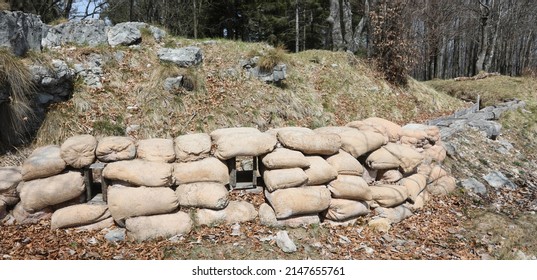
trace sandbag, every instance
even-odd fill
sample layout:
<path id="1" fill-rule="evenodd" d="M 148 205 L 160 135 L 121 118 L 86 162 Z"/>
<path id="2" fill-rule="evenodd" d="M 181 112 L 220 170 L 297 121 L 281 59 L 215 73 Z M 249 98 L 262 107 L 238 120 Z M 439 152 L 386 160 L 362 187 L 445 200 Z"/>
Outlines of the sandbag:
<path id="1" fill-rule="evenodd" d="M 94 223 L 76 227 L 74 228 L 75 232 L 79 232 L 96 231 L 100 231 L 100 230 L 114 226 L 114 221 L 112 217 L 108 217 L 108 218 L 102 220 Z"/>
<path id="2" fill-rule="evenodd" d="M 335 169 L 339 175 L 352 175 L 361 176 L 365 170 L 358 160 L 348 153 L 342 150 L 338 150 L 340 151 L 336 154 L 326 158 L 327 163 L 331 165 Z"/>
<path id="3" fill-rule="evenodd" d="M 254 220 L 258 214 L 253 205 L 245 201 L 230 201 L 227 207 L 221 210 L 203 209 L 198 209 L 196 212 L 196 220 L 199 225 L 213 225 L 222 223 L 227 224 L 231 224 L 245 222 Z"/>
<path id="4" fill-rule="evenodd" d="M 199 183 L 182 184 L 177 187 L 175 191 L 180 206 L 204 208 L 216 209 L 216 210 L 225 208 L 229 204 L 228 190 L 223 184 L 211 182 L 197 182 Z"/>
<path id="5" fill-rule="evenodd" d="M 376 180 L 385 183 L 394 183 L 398 181 L 403 178 L 403 174 L 397 170 L 395 169 L 387 169 L 383 170 L 378 170 Z"/>
<path id="6" fill-rule="evenodd" d="M 375 212 L 377 216 L 390 220 L 391 224 L 392 224 L 398 223 L 409 217 L 413 215 L 413 213 L 411 209 L 406 206 L 406 204 L 404 204 L 396 207 L 390 208 L 379 207 L 375 208 Z"/>
<path id="7" fill-rule="evenodd" d="M 213 142 L 216 146 L 215 156 L 221 160 L 225 160 L 240 156 L 259 156 L 271 152 L 275 147 L 277 143 L 277 138 L 270 134 L 257 132 L 258 133 L 229 134 L 225 134 L 218 137 L 216 141 Z"/>
<path id="8" fill-rule="evenodd" d="M 199 182 L 215 182 L 223 184 L 229 184 L 230 177 L 228 168 L 223 162 L 216 158 L 212 157 L 208 157 L 197 161 L 178 163 L 173 164 L 173 177 L 177 185 Z"/>
<path id="9" fill-rule="evenodd" d="M 368 186 L 366 181 L 362 177 L 349 175 L 339 175 L 336 180 L 331 181 L 327 186 L 330 191 L 333 198 L 347 199 L 354 200 L 372 200 L 371 187 Z"/>
<path id="10" fill-rule="evenodd" d="M 347 152 L 356 158 L 360 157 L 362 155 L 375 150 L 379 148 L 383 145 L 387 143 L 385 137 L 381 134 L 369 131 L 361 131 L 356 129 L 352 129 L 338 134 L 341 137 L 342 145 L 341 149 Z"/>
<path id="11" fill-rule="evenodd" d="M 289 169 L 284 169 L 266 170 L 263 174 L 263 179 L 267 190 L 271 192 L 280 189 L 296 187 L 302 186 L 308 182 L 308 176 L 303 169 L 299 168 L 287 168 Z"/>
<path id="12" fill-rule="evenodd" d="M 391 185 L 379 185 L 371 187 L 372 199 L 376 202 L 382 207 L 394 207 L 403 203 L 407 200 L 408 196 L 408 191 L 405 186 Z"/>
<path id="13" fill-rule="evenodd" d="M 362 175 L 362 178 L 369 184 L 373 184 L 378 176 L 378 170 L 373 169 L 366 167 L 364 167 L 364 171 Z"/>
<path id="14" fill-rule="evenodd" d="M 326 212 L 324 216 L 327 219 L 335 221 L 344 221 L 369 214 L 370 211 L 367 203 L 363 201 L 359 201 L 343 199 L 336 199 L 332 198 L 329 207 Z"/>
<path id="15" fill-rule="evenodd" d="M 82 168 L 90 165 L 94 162 L 96 157 L 95 152 L 97 145 L 97 141 L 95 137 L 91 135 L 79 135 L 68 138 L 61 146 L 60 151 L 61 157 L 66 163 L 66 164 L 75 168 Z"/>
<path id="16" fill-rule="evenodd" d="M 407 124 L 401 128 L 401 136 L 404 136 L 417 139 L 420 142 L 425 140 L 432 144 L 440 140 L 440 132 L 438 126 L 432 126 L 421 124 Z"/>
<path id="17" fill-rule="evenodd" d="M 411 203 L 414 203 L 416 200 L 418 195 L 426 188 L 427 184 L 427 179 L 424 175 L 420 174 L 414 174 L 410 176 L 402 179 L 398 184 L 407 188 L 408 193 L 409 197 L 408 198 Z"/>
<path id="18" fill-rule="evenodd" d="M 285 147 L 291 149 L 300 151 L 304 154 L 311 155 L 332 155 L 337 153 L 341 147 L 341 137 L 336 134 L 330 134 L 310 133 L 291 131 L 280 131 L 277 135 L 278 141 Z"/>
<path id="19" fill-rule="evenodd" d="M 405 203 L 406 207 L 413 211 L 419 210 L 423 209 L 423 208 L 428 201 L 429 201 L 430 197 L 429 193 L 427 189 L 426 189 L 420 193 L 416 198 L 413 204 L 409 203 Z"/>
<path id="20" fill-rule="evenodd" d="M 6 211 L 7 206 L 11 206 L 17 204 L 20 200 L 17 192 L 17 188 L 18 184 L 22 181 L 21 168 L 19 167 L 0 167 L 0 204 L 4 204 L 4 211 Z"/>
<path id="21" fill-rule="evenodd" d="M 245 134 L 249 134 L 254 133 L 256 134 L 261 132 L 256 128 L 250 127 L 233 127 L 231 128 L 225 128 L 217 129 L 211 132 L 210 136 L 213 142 L 215 142 L 219 141 L 221 137 L 229 135 Z"/>
<path id="22" fill-rule="evenodd" d="M 427 179 L 427 183 L 431 183 L 437 180 L 442 177 L 447 176 L 448 176 L 449 173 L 440 165 L 436 164 L 431 164 L 433 165 L 420 165 L 418 169 L 418 173 L 424 175 Z"/>
<path id="23" fill-rule="evenodd" d="M 302 168 L 306 168 L 310 166 L 309 162 L 306 158 L 301 152 L 288 149 L 284 148 L 278 148 L 273 151 L 262 158 L 262 162 L 266 168 L 271 169 L 275 169 L 296 168 L 294 167 Z"/>
<path id="24" fill-rule="evenodd" d="M 192 230 L 193 223 L 189 215 L 184 212 L 177 212 L 177 213 L 147 216 L 130 218 L 126 220 L 127 237 L 138 241 L 142 241 L 161 237 L 166 238 L 178 235 L 188 234 Z"/>
<path id="25" fill-rule="evenodd" d="M 174 147 L 176 158 L 179 162 L 186 162 L 199 160 L 208 157 L 210 153 L 212 144 L 211 139 L 209 135 L 205 133 L 199 133 L 195 134 L 190 134 L 178 136 L 174 141 L 175 145 Z"/>
<path id="26" fill-rule="evenodd" d="M 452 192 L 456 189 L 456 180 L 454 177 L 450 176 L 443 176 L 427 186 L 427 189 L 431 195 L 446 195 Z"/>
<path id="27" fill-rule="evenodd" d="M 259 215 L 260 223 L 265 226 L 272 227 L 287 227 L 296 228 L 306 226 L 313 224 L 320 224 L 320 218 L 318 214 L 311 214 L 291 217 L 283 219 L 277 219 L 274 211 L 271 206 L 264 202 L 259 209 Z"/>
<path id="28" fill-rule="evenodd" d="M 54 229 L 64 228 L 68 228 L 92 224 L 103 220 L 112 217 L 110 213 L 107 205 L 102 205 L 80 204 L 76 205 L 70 206 L 56 210 L 52 215 L 51 220 L 51 228 Z"/>
<path id="29" fill-rule="evenodd" d="M 294 216 L 319 213 L 327 209 L 330 203 L 331 195 L 329 190 L 324 186 L 307 186 L 305 187 L 282 189 L 271 192 L 265 191 L 265 196 L 275 212 L 277 218 L 280 219 Z"/>
<path id="30" fill-rule="evenodd" d="M 423 156 L 413 148 L 408 146 L 397 144 L 392 143 L 388 143 L 388 144 L 377 150 L 372 153 L 367 157 L 366 162 L 371 168 L 379 170 L 384 169 L 388 169 L 401 168 L 404 173 L 409 173 L 420 164 L 423 160 Z"/>
<path id="31" fill-rule="evenodd" d="M 54 211 L 52 208 L 48 207 L 42 209 L 31 213 L 29 211 L 25 210 L 21 203 L 18 203 L 14 208 L 12 212 L 13 216 L 18 224 L 34 224 L 38 223 L 43 220 L 47 220 L 50 219 Z"/>
<path id="32" fill-rule="evenodd" d="M 321 185 L 331 181 L 335 179 L 338 175 L 337 170 L 330 165 L 326 160 L 319 156 L 307 156 L 306 158 L 310 163 L 310 167 L 304 170 L 308 178 L 307 185 L 313 186 L 314 185 Z"/>
<path id="33" fill-rule="evenodd" d="M 66 167 L 66 163 L 61 157 L 61 151 L 59 146 L 55 145 L 50 145 L 38 148 L 32 152 L 28 158 L 23 162 L 21 172 L 23 181 L 28 181 L 41 178 L 44 178 L 56 175 L 62 172 Z"/>
<path id="34" fill-rule="evenodd" d="M 437 143 L 436 144 L 429 148 L 423 151 L 424 157 L 426 161 L 433 162 L 442 163 L 445 159 L 447 157 L 447 153 L 445 149 L 441 144 Z"/>
<path id="35" fill-rule="evenodd" d="M 164 187 L 171 186 L 173 182 L 172 173 L 172 164 L 166 163 L 145 161 L 145 160 L 136 159 L 134 160 L 114 162 L 107 164 L 103 171 L 103 175 L 106 179 L 123 181 L 137 186 L 156 187 Z"/>
<path id="36" fill-rule="evenodd" d="M 401 131 L 402 127 L 399 125 L 395 123 L 385 119 L 376 117 L 372 117 L 362 120 L 366 123 L 368 123 L 380 126 L 385 128 L 387 134 L 390 142 L 397 142 L 399 139 L 401 135 Z"/>
<path id="37" fill-rule="evenodd" d="M 109 162 L 134 159 L 136 155 L 136 148 L 134 140 L 132 138 L 119 136 L 108 136 L 110 137 L 105 137 L 99 140 L 97 145 L 96 152 L 96 156 L 100 161 L 105 162 Z"/>
<path id="38" fill-rule="evenodd" d="M 146 161 L 161 162 L 170 163 L 175 161 L 175 154 L 173 140 L 171 139 L 166 139 L 155 138 L 149 139 L 139 140 L 137 144 L 137 157 Z"/>
<path id="39" fill-rule="evenodd" d="M 327 134 L 338 134 L 348 131 L 352 131 L 357 129 L 355 129 L 350 127 L 340 126 L 324 126 L 326 127 L 321 127 L 314 129 L 315 134 L 316 133 Z"/>
<path id="40" fill-rule="evenodd" d="M 303 133 L 308 133 L 312 134 L 315 132 L 309 128 L 303 127 L 294 127 L 290 126 L 292 127 L 284 127 L 272 128 L 264 132 L 275 136 L 281 131 L 287 131 Z"/>
<path id="41" fill-rule="evenodd" d="M 85 189 L 83 177 L 80 172 L 70 171 L 65 173 L 46 178 L 23 182 L 20 187 L 20 197 L 22 205 L 26 211 L 32 212 L 40 210 L 46 207 L 62 203 L 78 197 L 84 193 Z"/>
<path id="42" fill-rule="evenodd" d="M 116 185 L 108 187 L 108 205 L 111 215 L 118 224 L 123 225 L 126 218 L 159 214 L 164 214 L 174 212 L 178 207 L 178 200 L 176 194 L 171 188 L 163 187 L 150 188 L 142 187 L 135 188 Z"/>

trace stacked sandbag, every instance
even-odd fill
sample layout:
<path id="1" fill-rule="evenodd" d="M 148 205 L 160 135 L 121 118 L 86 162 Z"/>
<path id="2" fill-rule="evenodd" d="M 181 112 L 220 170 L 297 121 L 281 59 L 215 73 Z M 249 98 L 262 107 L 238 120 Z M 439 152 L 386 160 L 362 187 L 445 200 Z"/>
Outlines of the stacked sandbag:
<path id="1" fill-rule="evenodd" d="M 152 138 L 154 139 L 149 139 L 139 140 L 137 144 L 137 157 L 144 160 L 148 161 L 169 163 L 174 162 L 176 157 L 174 149 L 174 143 L 172 139 Z"/>
<path id="2" fill-rule="evenodd" d="M 138 159 L 127 160 L 112 162 L 107 164 L 103 171 L 104 178 L 113 181 L 125 182 L 136 186 L 157 187 L 169 187 L 173 184 L 172 171 L 172 164 L 161 162 L 155 162 Z"/>
<path id="3" fill-rule="evenodd" d="M 142 216 L 131 218 L 126 221 L 127 236 L 131 239 L 138 241 L 142 241 L 161 237 L 165 238 L 190 233 L 193 223 L 189 215 L 184 212 L 177 212 L 175 213 L 147 216 Z"/>
<path id="4" fill-rule="evenodd" d="M 434 164 L 430 165 L 424 165 L 420 166 L 419 172 L 424 175 L 427 179 L 427 190 L 430 194 L 435 195 L 446 195 L 454 191 L 456 187 L 456 181 L 454 177 L 450 175 L 450 173 L 441 166 L 443 165 Z"/>
<path id="5" fill-rule="evenodd" d="M 74 227 L 86 226 L 100 222 L 107 219 L 111 217 L 111 215 L 106 204 L 79 204 L 65 207 L 57 210 L 52 214 L 51 221 L 51 229 L 69 228 Z"/>
<path id="6" fill-rule="evenodd" d="M 61 154 L 61 150 L 59 146 L 55 145 L 50 145 L 38 148 L 32 152 L 28 158 L 23 162 L 21 172 L 23 181 L 28 181 L 36 179 L 45 178 L 59 174 L 66 168 L 66 162 L 62 159 Z"/>
<path id="7" fill-rule="evenodd" d="M 66 163 L 68 165 L 74 168 L 82 168 L 86 167 L 90 165 L 94 162 L 96 158 L 95 153 L 97 146 L 97 140 L 94 136 L 85 134 L 87 135 L 79 135 L 68 138 L 60 147 L 61 157 Z"/>
<path id="8" fill-rule="evenodd" d="M 196 220 L 199 225 L 208 225 L 210 226 L 218 224 L 229 224 L 240 223 L 254 220 L 257 217 L 258 213 L 255 208 L 251 203 L 244 201 L 229 201 L 228 206 L 221 210 L 205 209 L 197 209 L 195 216 Z"/>
<path id="9" fill-rule="evenodd" d="M 254 128 L 246 128 L 233 128 L 217 129 L 210 134 L 212 142 L 216 149 L 214 154 L 218 159 L 225 160 L 241 156 L 251 156 L 249 157 L 260 156 L 270 152 L 275 148 L 277 141 L 275 136 L 267 133 L 263 133 Z"/>
<path id="10" fill-rule="evenodd" d="M 366 158 L 366 163 L 369 167 L 376 170 L 390 169 L 399 168 L 404 173 L 409 173 L 414 172 L 417 167 L 423 162 L 423 155 L 412 147 L 406 145 L 391 143 L 388 144 L 373 152 Z"/>
<path id="11" fill-rule="evenodd" d="M 19 201 L 19 197 L 17 193 L 17 188 L 18 184 L 22 181 L 21 168 L 12 166 L 10 167 L 0 167 L 0 219 L 2 219 L 7 215 L 8 207 L 16 205 Z"/>
<path id="12" fill-rule="evenodd" d="M 354 157 L 357 158 L 367 153 L 375 150 L 387 143 L 387 137 L 383 134 L 367 130 L 363 131 L 355 128 L 349 127 L 324 127 L 314 130 L 320 134 L 335 134 L 339 136 L 342 144 L 341 149 L 345 151 Z"/>
<path id="13" fill-rule="evenodd" d="M 432 146 L 437 142 L 440 141 L 440 129 L 436 126 L 432 126 L 421 124 L 407 124 L 401 128 L 401 138 L 400 140 L 402 144 L 414 146 L 416 148 L 422 148 L 426 149 Z"/>
<path id="14" fill-rule="evenodd" d="M 104 162 L 111 162 L 125 160 L 131 160 L 135 158 L 136 154 L 136 145 L 135 140 L 129 137 L 115 136 L 108 136 L 110 137 L 105 137 L 99 140 L 96 149 L 95 153 L 98 160 Z"/>
<path id="15" fill-rule="evenodd" d="M 174 141 L 174 147 L 176 158 L 178 162 L 186 162 L 199 160 L 204 158 L 209 157 L 211 149 L 212 144 L 210 135 L 205 133 L 198 133 L 196 134 L 190 134 L 178 136 Z"/>
<path id="16" fill-rule="evenodd" d="M 385 134 L 389 142 L 395 143 L 400 140 L 402 127 L 395 123 L 385 119 L 376 117 L 371 117 L 360 121 L 356 121 L 348 123 L 347 126 L 356 128 L 360 130 L 364 130 L 371 131 L 383 134 Z"/>

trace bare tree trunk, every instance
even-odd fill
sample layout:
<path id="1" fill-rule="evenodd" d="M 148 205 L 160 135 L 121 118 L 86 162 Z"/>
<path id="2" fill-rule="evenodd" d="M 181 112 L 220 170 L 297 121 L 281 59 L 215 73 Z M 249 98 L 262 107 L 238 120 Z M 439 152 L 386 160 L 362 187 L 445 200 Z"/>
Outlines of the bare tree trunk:
<path id="1" fill-rule="evenodd" d="M 193 31 L 194 39 L 197 39 L 198 35 L 198 27 L 197 10 L 197 0 L 192 0 L 193 6 Z"/>
<path id="2" fill-rule="evenodd" d="M 333 50 L 343 50 L 343 37 L 341 27 L 341 20 L 339 2 L 338 0 L 330 0 L 330 14 L 327 20 L 330 25 L 331 29 L 332 40 Z"/>
<path id="3" fill-rule="evenodd" d="M 69 19 L 70 13 L 72 8 L 73 0 L 67 0 L 66 3 L 65 10 L 64 8 L 63 14 L 62 16 L 67 19 Z"/>
<path id="4" fill-rule="evenodd" d="M 475 67 L 477 73 L 483 71 L 485 59 L 490 42 L 489 41 L 489 33 L 491 32 L 491 28 L 489 20 L 490 20 L 491 8 L 491 1 L 495 0 L 484 0 L 486 1 L 479 0 L 480 8 L 481 12 L 480 17 L 481 15 L 481 27 L 480 25 L 481 35 L 480 48 Z"/>
<path id="5" fill-rule="evenodd" d="M 299 35 L 300 31 L 299 20 L 299 11 L 298 0 L 295 0 L 295 52 L 298 53 L 299 51 L 300 42 L 299 41 L 300 37 Z"/>
<path id="6" fill-rule="evenodd" d="M 342 0 L 342 13 L 343 17 L 344 33 L 344 44 L 346 49 L 351 51 L 354 52 L 353 41 L 352 18 L 352 13 L 351 6 L 349 0 Z"/>

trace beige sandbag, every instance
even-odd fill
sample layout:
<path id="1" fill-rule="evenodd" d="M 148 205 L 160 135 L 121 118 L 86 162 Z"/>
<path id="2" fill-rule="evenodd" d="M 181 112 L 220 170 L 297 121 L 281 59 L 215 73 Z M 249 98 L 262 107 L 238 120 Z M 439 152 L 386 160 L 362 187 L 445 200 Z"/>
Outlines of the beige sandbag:
<path id="1" fill-rule="evenodd" d="M 197 161 L 178 163 L 173 164 L 173 177 L 177 185 L 199 182 L 217 182 L 223 184 L 229 184 L 230 177 L 228 168 L 223 162 L 216 158 L 212 157 L 208 157 Z"/>
<path id="2" fill-rule="evenodd" d="M 172 173 L 172 164 L 166 163 L 145 161 L 145 160 L 136 159 L 134 160 L 113 162 L 106 165 L 103 171 L 103 175 L 106 179 L 123 181 L 137 186 L 156 187 L 164 187 L 171 186 L 173 182 Z"/>
<path id="3" fill-rule="evenodd" d="M 308 180 L 307 184 L 311 186 L 316 185 L 321 185 L 331 181 L 335 179 L 338 175 L 337 170 L 330 165 L 326 160 L 319 156 L 307 156 L 306 158 L 310 163 L 310 167 L 305 170 Z"/>
<path id="4" fill-rule="evenodd" d="M 287 168 L 289 169 L 284 169 L 266 170 L 263 174 L 263 179 L 267 190 L 271 192 L 280 189 L 296 187 L 302 186 L 308 182 L 308 176 L 303 169 L 299 168 Z"/>
<path id="5" fill-rule="evenodd" d="M 174 236 L 187 234 L 192 230 L 193 223 L 188 213 L 182 212 L 177 212 L 177 213 L 147 216 L 130 218 L 126 220 L 127 237 L 138 241 L 142 241 L 161 237 L 166 238 Z"/>
<path id="6" fill-rule="evenodd" d="M 277 218 L 280 219 L 294 216 L 319 213 L 327 209 L 330 203 L 331 195 L 330 191 L 324 186 L 307 186 L 305 187 L 282 189 L 271 192 L 265 191 L 265 196 L 275 212 Z"/>
<path id="7" fill-rule="evenodd" d="M 386 143 L 390 141 L 390 139 L 387 132 L 385 128 L 376 124 L 368 122 L 360 121 L 354 121 L 349 123 L 345 126 L 360 130 L 361 131 L 368 131 L 376 133 L 378 133 L 384 136 L 385 140 Z"/>
<path id="8" fill-rule="evenodd" d="M 277 143 L 277 138 L 270 134 L 257 132 L 258 133 L 229 134 L 221 135 L 217 140 L 212 142 L 216 145 L 215 157 L 224 160 L 240 156 L 259 156 L 271 152 L 275 147 Z"/>
<path id="9" fill-rule="evenodd" d="M 332 155 L 337 153 L 341 147 L 341 137 L 336 134 L 305 133 L 304 132 L 288 131 L 279 131 L 277 137 L 279 142 L 285 147 L 291 149 L 300 151 L 305 154 L 310 155 Z"/>
<path id="10" fill-rule="evenodd" d="M 78 197 L 84 193 L 85 189 L 83 177 L 80 172 L 70 171 L 65 173 L 46 178 L 23 182 L 20 187 L 20 195 L 21 203 L 25 210 L 32 212 L 40 210 L 48 206 L 51 206 L 65 202 Z"/>
<path id="11" fill-rule="evenodd" d="M 142 187 L 136 188 L 113 185 L 108 188 L 108 204 L 109 210 L 114 220 L 121 225 L 124 223 L 124 219 L 132 217 L 142 216 L 171 213 L 178 208 L 178 200 L 174 191 L 170 188 L 165 187 L 151 188 Z"/>
<path id="12" fill-rule="evenodd" d="M 262 162 L 266 168 L 271 169 L 281 169 L 298 167 L 299 168 L 305 168 L 309 167 L 310 163 L 306 158 L 301 152 L 288 149 L 284 148 L 278 148 L 263 157 Z"/>
<path id="13" fill-rule="evenodd" d="M 108 136 L 110 137 L 105 137 L 99 140 L 97 145 L 96 152 L 96 156 L 100 161 L 105 162 L 109 162 L 134 159 L 136 155 L 136 148 L 134 140 L 132 138 L 119 136 Z"/>
<path id="14" fill-rule="evenodd" d="M 211 182 L 197 182 L 199 183 L 182 184 L 177 187 L 175 191 L 180 206 L 204 208 L 216 209 L 216 210 L 225 208 L 229 204 L 228 190 L 223 184 Z"/>
<path id="15" fill-rule="evenodd" d="M 330 182 L 327 186 L 331 193 L 333 198 L 347 199 L 354 200 L 372 200 L 371 187 L 368 186 L 366 181 L 362 177 L 349 175 L 338 175 L 337 179 Z"/>
<path id="16" fill-rule="evenodd" d="M 336 154 L 327 158 L 326 157 L 326 161 L 337 171 L 339 175 L 352 175 L 361 176 L 365 170 L 358 160 L 348 153 L 343 150 L 338 150 L 340 151 Z"/>
<path id="17" fill-rule="evenodd" d="M 408 198 L 411 203 L 414 203 L 416 200 L 418 195 L 426 188 L 427 184 L 427 178 L 423 175 L 418 173 L 402 179 L 398 184 L 407 188 L 408 194 Z"/>
<path id="18" fill-rule="evenodd" d="M 432 165 L 420 165 L 418 169 L 418 173 L 423 175 L 427 178 L 427 182 L 430 183 L 435 181 L 442 177 L 447 176 L 449 175 L 448 171 L 444 169 L 442 165 L 434 164 L 430 164 Z"/>
<path id="19" fill-rule="evenodd" d="M 7 203 L 3 202 L 5 201 L 0 200 L 0 223 L 2 219 L 8 215 L 7 210 Z"/>
<path id="20" fill-rule="evenodd" d="M 381 217 L 374 219 L 373 219 L 368 222 L 368 228 L 369 226 L 372 230 L 377 231 L 381 233 L 386 233 L 390 230 L 391 226 L 391 222 L 389 219 L 385 218 L 379 218 Z"/>
<path id="21" fill-rule="evenodd" d="M 378 170 L 373 169 L 366 167 L 364 167 L 364 171 L 362 175 L 362 177 L 367 183 L 368 184 L 373 184 L 376 180 L 378 174 Z"/>
<path id="22" fill-rule="evenodd" d="M 408 196 L 408 192 L 407 188 L 403 186 L 393 185 L 380 185 L 371 187 L 372 199 L 378 203 L 382 207 L 394 207 L 403 203 L 407 200 Z"/>
<path id="23" fill-rule="evenodd" d="M 211 139 L 209 135 L 205 133 L 199 133 L 195 134 L 191 134 L 183 135 L 177 137 L 174 142 L 175 144 L 174 148 L 176 155 L 177 160 L 180 162 L 186 162 L 199 160 L 208 157 L 210 153 L 212 144 Z"/>
<path id="24" fill-rule="evenodd" d="M 289 131 L 303 133 L 308 133 L 313 134 L 314 132 L 310 128 L 302 127 L 296 127 L 290 126 L 292 127 L 287 127 L 271 128 L 265 132 L 275 136 L 281 131 Z"/>
<path id="25" fill-rule="evenodd" d="M 383 170 L 378 170 L 377 175 L 376 181 L 379 181 L 385 183 L 394 183 L 402 179 L 403 178 L 403 174 L 399 171 L 395 169 L 387 169 Z"/>
<path id="26" fill-rule="evenodd" d="M 5 212 L 8 206 L 16 205 L 20 201 L 19 196 L 17 189 L 18 184 L 22 181 L 21 168 L 19 167 L 0 167 L 0 204 L 4 204 L 4 210 Z"/>
<path id="27" fill-rule="evenodd" d="M 369 214 L 370 211 L 367 203 L 363 201 L 359 201 L 343 199 L 337 199 L 331 198 L 330 205 L 325 214 L 325 218 L 330 220 L 337 221 L 344 221 Z"/>
<path id="28" fill-rule="evenodd" d="M 175 154 L 173 140 L 169 139 L 154 138 L 150 139 L 139 140 L 137 144 L 137 157 L 146 161 L 161 162 L 170 163 L 175 161 Z"/>
<path id="29" fill-rule="evenodd" d="M 390 143 L 391 142 L 396 142 L 399 140 L 401 133 L 401 126 L 395 123 L 385 119 L 376 117 L 372 117 L 365 119 L 364 122 L 371 123 L 381 126 L 385 128 L 389 138 Z"/>
<path id="30" fill-rule="evenodd" d="M 447 155 L 447 153 L 444 147 L 440 143 L 436 143 L 436 144 L 429 148 L 424 150 L 424 152 L 423 152 L 425 160 L 432 162 L 442 163 L 445 159 Z"/>
<path id="31" fill-rule="evenodd" d="M 227 224 L 231 224 L 245 222 L 254 220 L 258 214 L 253 205 L 245 201 L 230 201 L 227 207 L 221 210 L 203 209 L 198 209 L 196 213 L 196 220 L 199 225 L 213 225 L 222 223 Z"/>
<path id="32" fill-rule="evenodd" d="M 438 126 L 432 126 L 421 124 L 407 124 L 401 128 L 401 136 L 405 136 L 421 140 L 425 139 L 431 143 L 435 144 L 434 143 L 440 140 L 440 132 Z"/>
<path id="33" fill-rule="evenodd" d="M 112 217 L 111 217 L 104 219 L 95 223 L 85 225 L 76 227 L 74 228 L 75 232 L 76 232 L 99 231 L 114 226 L 114 221 Z"/>
<path id="34" fill-rule="evenodd" d="M 392 143 L 388 143 L 388 144 L 377 150 L 372 153 L 367 157 L 366 162 L 371 168 L 379 170 L 382 169 L 393 169 L 398 167 L 402 169 L 404 173 L 409 173 L 420 164 L 423 160 L 423 156 L 413 148 L 408 146 L 397 144 Z"/>
<path id="35" fill-rule="evenodd" d="M 277 219 L 274 211 L 271 206 L 264 202 L 259 209 L 259 214 L 260 224 L 271 227 L 287 227 L 296 228 L 306 226 L 313 224 L 320 224 L 320 218 L 318 214 L 311 214 L 291 217 L 283 219 Z"/>
<path id="36" fill-rule="evenodd" d="M 85 134 L 87 135 L 79 135 L 68 138 L 61 146 L 61 155 L 62 159 L 66 162 L 66 164 L 75 168 L 82 168 L 90 165 L 94 162 L 96 157 L 95 152 L 97 145 L 97 141 L 95 137 L 91 135 Z"/>
<path id="37" fill-rule="evenodd" d="M 355 129 L 350 127 L 340 126 L 328 126 L 324 127 L 320 127 L 313 130 L 315 133 L 330 134 L 338 134 L 348 131 L 352 131 L 357 129 Z"/>
<path id="38" fill-rule="evenodd" d="M 387 208 L 381 207 L 375 208 L 375 212 L 378 217 L 385 218 L 389 220 L 390 220 L 391 224 L 399 223 L 400 222 L 409 217 L 413 215 L 413 213 L 411 209 L 406 206 L 406 204 L 405 204 L 395 207 L 391 208 Z"/>
<path id="39" fill-rule="evenodd" d="M 456 180 L 454 177 L 450 176 L 443 176 L 427 186 L 427 189 L 431 195 L 446 195 L 452 192 L 456 189 Z"/>
<path id="40" fill-rule="evenodd" d="M 381 134 L 369 131 L 362 131 L 354 129 L 339 134 L 342 140 L 342 149 L 350 154 L 354 157 L 357 158 L 364 154 L 375 150 L 379 148 L 383 145 L 387 143 L 385 137 Z"/>
<path id="41" fill-rule="evenodd" d="M 34 224 L 38 223 L 43 220 L 47 220 L 50 219 L 54 211 L 52 208 L 48 207 L 31 213 L 23 208 L 22 203 L 18 203 L 15 207 L 12 212 L 13 216 L 18 224 Z"/>
<path id="42" fill-rule="evenodd" d="M 112 217 L 110 213 L 107 205 L 102 205 L 80 204 L 62 208 L 55 211 L 51 218 L 51 228 L 54 229 L 75 227 L 80 226 L 92 224 L 103 220 Z"/>
<path id="43" fill-rule="evenodd" d="M 225 128 L 217 129 L 211 132 L 210 136 L 213 142 L 217 142 L 223 136 L 232 135 L 243 134 L 260 133 L 260 132 L 257 128 L 249 127 L 234 127 L 230 128 Z"/>
<path id="44" fill-rule="evenodd" d="M 59 146 L 55 145 L 50 145 L 38 148 L 32 152 L 28 158 L 23 162 L 21 172 L 23 181 L 29 181 L 34 179 L 43 178 L 49 177 L 61 173 L 65 169 L 66 165 L 65 161 L 61 157 L 61 151 Z"/>
<path id="45" fill-rule="evenodd" d="M 413 211 L 421 210 L 429 200 L 431 198 L 427 189 L 426 189 L 420 193 L 416 198 L 413 204 L 409 203 L 405 203 L 406 207 Z"/>

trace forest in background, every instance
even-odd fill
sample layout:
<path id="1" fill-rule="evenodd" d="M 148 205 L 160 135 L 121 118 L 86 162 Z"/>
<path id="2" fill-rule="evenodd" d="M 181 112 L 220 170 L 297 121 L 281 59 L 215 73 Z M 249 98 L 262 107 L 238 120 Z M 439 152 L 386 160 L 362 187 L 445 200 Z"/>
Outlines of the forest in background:
<path id="1" fill-rule="evenodd" d="M 361 57 L 373 59 L 389 80 L 398 84 L 406 84 L 406 73 L 419 80 L 442 79 L 475 75 L 481 72 L 498 72 L 505 75 L 517 76 L 537 73 L 537 0 L 394 0 L 171 0 L 0 0 L 1 9 L 18 10 L 39 14 L 45 23 L 57 23 L 67 19 L 82 19 L 97 16 L 114 24 L 127 21 L 141 21 L 165 27 L 173 35 L 194 38 L 223 38 L 253 42 L 263 41 L 296 52 L 311 49 L 325 49 L 350 51 Z"/>

